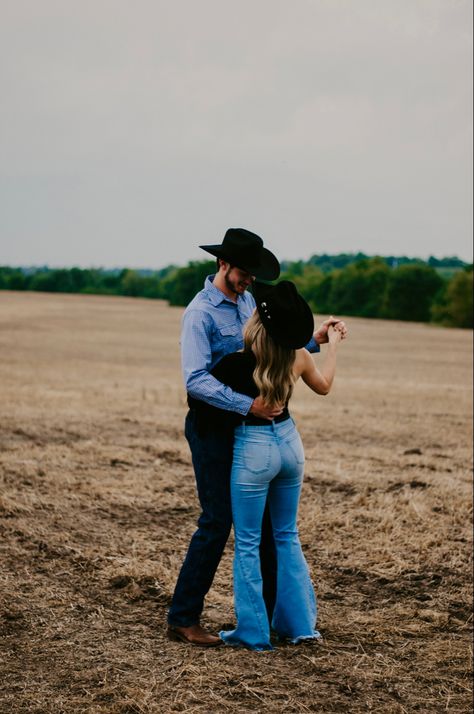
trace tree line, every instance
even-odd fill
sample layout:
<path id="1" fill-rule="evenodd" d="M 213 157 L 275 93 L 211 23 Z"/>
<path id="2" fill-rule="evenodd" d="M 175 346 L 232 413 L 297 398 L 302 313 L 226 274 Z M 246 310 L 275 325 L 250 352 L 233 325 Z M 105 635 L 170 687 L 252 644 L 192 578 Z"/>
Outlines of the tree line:
<path id="1" fill-rule="evenodd" d="M 281 279 L 293 280 L 301 293 L 317 313 L 429 322 L 458 327 L 473 327 L 473 267 L 456 258 L 420 260 L 403 257 L 370 257 L 360 253 L 314 256 L 307 261 L 283 262 Z M 50 292 L 119 295 L 167 300 L 170 305 L 185 306 L 203 285 L 206 276 L 216 271 L 215 261 L 194 261 L 183 267 L 171 265 L 159 271 L 115 270 L 70 268 L 66 269 L 0 267 L 0 289 Z"/>

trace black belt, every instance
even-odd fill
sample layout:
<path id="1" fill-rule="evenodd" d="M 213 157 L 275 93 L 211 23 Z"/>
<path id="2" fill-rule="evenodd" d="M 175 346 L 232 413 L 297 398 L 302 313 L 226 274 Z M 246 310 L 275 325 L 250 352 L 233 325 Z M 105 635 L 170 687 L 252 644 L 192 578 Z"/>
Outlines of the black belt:
<path id="1" fill-rule="evenodd" d="M 289 420 L 290 416 L 288 412 L 284 412 L 276 417 L 271 421 L 253 416 L 251 415 L 242 419 L 239 423 L 240 425 L 251 426 L 270 426 L 274 423 L 280 423 Z"/>

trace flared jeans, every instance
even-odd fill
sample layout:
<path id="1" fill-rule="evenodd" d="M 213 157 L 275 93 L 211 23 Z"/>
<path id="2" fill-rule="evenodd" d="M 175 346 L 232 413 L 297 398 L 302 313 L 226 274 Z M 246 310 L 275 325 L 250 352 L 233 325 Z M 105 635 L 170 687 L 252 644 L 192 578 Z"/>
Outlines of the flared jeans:
<path id="1" fill-rule="evenodd" d="M 304 470 L 304 453 L 301 439 L 293 421 L 290 417 L 282 422 L 265 426 L 241 425 L 235 431 L 233 462 L 231 476 L 231 498 L 235 537 L 235 549 L 233 569 L 235 609 L 238 624 L 234 630 L 221 631 L 220 635 L 226 644 L 260 650 L 272 649 L 270 638 L 270 625 L 280 638 L 295 643 L 305 639 L 318 639 L 320 635 L 316 628 L 317 604 L 306 561 L 302 551 L 297 528 L 297 514 Z M 267 499 L 270 512 L 277 557 L 277 579 L 276 600 L 271 624 L 269 620 L 262 593 L 262 579 L 259 552 L 263 516 Z"/>

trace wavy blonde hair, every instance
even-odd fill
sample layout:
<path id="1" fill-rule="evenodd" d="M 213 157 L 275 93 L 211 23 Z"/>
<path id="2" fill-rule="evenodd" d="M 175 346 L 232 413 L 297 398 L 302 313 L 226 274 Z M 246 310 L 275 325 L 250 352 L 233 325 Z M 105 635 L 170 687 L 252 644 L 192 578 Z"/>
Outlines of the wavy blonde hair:
<path id="1" fill-rule="evenodd" d="M 278 345 L 270 336 L 265 329 L 256 309 L 245 326 L 243 335 L 244 341 L 244 349 L 248 351 L 252 350 L 256 357 L 257 364 L 253 374 L 254 381 L 265 403 L 271 406 L 284 405 L 291 397 L 295 381 L 293 370 L 297 350 Z"/>

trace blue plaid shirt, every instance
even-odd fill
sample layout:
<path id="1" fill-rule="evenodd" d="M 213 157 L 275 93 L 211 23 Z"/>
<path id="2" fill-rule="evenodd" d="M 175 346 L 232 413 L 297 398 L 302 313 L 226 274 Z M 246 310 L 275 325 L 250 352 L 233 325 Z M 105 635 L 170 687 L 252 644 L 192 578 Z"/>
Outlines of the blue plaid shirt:
<path id="1" fill-rule="evenodd" d="M 213 368 L 225 355 L 241 350 L 243 346 L 243 327 L 253 312 L 256 304 L 253 297 L 248 291 L 237 297 L 237 302 L 233 302 L 219 289 L 213 285 L 214 276 L 208 276 L 205 281 L 204 288 L 195 296 L 186 309 L 182 319 L 181 354 L 183 377 L 187 392 L 192 397 L 218 408 L 247 415 L 253 402 L 251 397 L 236 392 L 213 377 L 210 372 Z M 312 339 L 306 348 L 312 352 L 319 352 L 319 345 Z"/>

